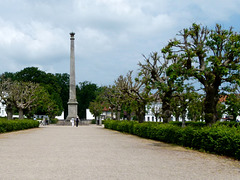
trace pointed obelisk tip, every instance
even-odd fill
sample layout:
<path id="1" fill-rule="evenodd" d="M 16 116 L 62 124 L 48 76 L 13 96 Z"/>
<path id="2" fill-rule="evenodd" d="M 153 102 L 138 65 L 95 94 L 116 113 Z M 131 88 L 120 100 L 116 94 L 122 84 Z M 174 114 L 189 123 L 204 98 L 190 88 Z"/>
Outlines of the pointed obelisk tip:
<path id="1" fill-rule="evenodd" d="M 75 33 L 73 32 L 71 32 L 70 35 L 72 37 L 74 37 Z"/>

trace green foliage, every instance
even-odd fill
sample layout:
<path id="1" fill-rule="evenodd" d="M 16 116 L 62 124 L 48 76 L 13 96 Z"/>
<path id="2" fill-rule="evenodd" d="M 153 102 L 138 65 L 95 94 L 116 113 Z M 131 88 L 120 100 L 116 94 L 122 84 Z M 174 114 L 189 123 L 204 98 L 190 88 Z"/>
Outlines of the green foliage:
<path id="1" fill-rule="evenodd" d="M 225 102 L 227 109 L 226 107 L 226 111 L 228 114 L 233 116 L 233 119 L 231 120 L 236 121 L 236 118 L 240 112 L 239 109 L 240 111 L 240 95 L 238 94 L 229 94 L 226 99 L 226 102 Z"/>
<path id="2" fill-rule="evenodd" d="M 79 83 L 79 86 L 77 86 L 76 93 L 78 104 L 78 112 L 79 118 L 84 119 L 86 118 L 86 109 L 88 109 L 90 104 L 90 102 L 94 101 L 96 99 L 97 93 L 99 89 L 97 85 L 93 83 L 87 81 L 83 81 L 85 82 Z"/>
<path id="3" fill-rule="evenodd" d="M 91 124 L 96 124 L 96 120 L 94 118 L 91 122 Z"/>
<path id="4" fill-rule="evenodd" d="M 202 127 L 206 126 L 206 123 L 204 122 L 200 122 L 186 121 L 185 124 L 186 126 L 197 127 Z M 170 122 L 169 123 L 169 124 L 176 125 L 180 127 L 182 126 L 182 122 L 172 121 Z"/>
<path id="5" fill-rule="evenodd" d="M 90 111 L 94 116 L 96 120 L 96 117 L 100 116 L 103 111 L 104 107 L 104 105 L 96 101 L 92 101 L 94 102 L 90 102 L 89 109 Z"/>
<path id="6" fill-rule="evenodd" d="M 196 122 L 190 123 L 184 128 L 179 127 L 179 122 L 166 124 L 160 123 L 140 123 L 132 121 L 122 121 L 106 120 L 105 123 L 105 128 L 116 130 L 123 132 L 134 134 L 138 136 L 175 144 L 195 149 L 213 153 L 221 155 L 224 155 L 238 159 L 240 159 L 240 128 L 239 124 L 233 125 L 231 121 L 227 126 L 226 123 L 218 123 L 211 127 L 205 126 L 205 123 Z"/>
<path id="7" fill-rule="evenodd" d="M 50 122 L 50 124 L 57 124 L 58 120 L 59 119 L 54 118 L 56 119 L 51 119 Z"/>
<path id="8" fill-rule="evenodd" d="M 226 121 L 222 122 L 218 122 L 214 124 L 215 127 L 220 126 L 234 127 L 240 127 L 240 123 L 238 122 L 233 121 L 229 122 L 230 121 Z"/>
<path id="9" fill-rule="evenodd" d="M 45 107 L 35 108 L 33 113 L 33 110 L 29 110 L 28 114 L 34 114 L 32 113 L 39 114 L 48 114 L 47 110 L 49 109 L 47 104 L 51 104 L 54 108 L 50 108 L 52 112 L 50 114 L 54 116 L 57 115 L 61 115 L 61 114 L 63 110 L 63 101 L 62 97 L 65 97 L 62 92 L 62 88 L 66 89 L 67 84 L 59 83 L 62 82 L 66 82 L 61 80 L 61 76 L 57 75 L 56 76 L 50 73 L 47 73 L 38 69 L 37 67 L 27 67 L 20 71 L 15 73 L 4 73 L 3 76 L 5 79 L 9 78 L 13 81 L 22 82 L 30 82 L 39 84 L 49 95 L 48 96 L 49 100 L 42 100 L 45 102 L 49 102 L 41 105 L 46 105 Z M 66 74 L 62 76 L 66 78 Z M 64 93 L 66 93 L 65 90 Z"/>
<path id="10" fill-rule="evenodd" d="M 22 130 L 26 129 L 39 127 L 39 123 L 38 121 L 30 120 L 5 120 L 1 119 L 0 122 L 0 133 L 10 132 L 13 131 Z"/>
<path id="11" fill-rule="evenodd" d="M 108 129 L 117 130 L 121 132 L 129 133 L 133 134 L 133 130 L 134 124 L 138 123 L 135 121 L 126 121 L 110 120 L 105 120 L 104 123 L 104 127 Z"/>
<path id="12" fill-rule="evenodd" d="M 56 73 L 58 74 L 55 74 L 57 81 L 61 88 L 60 95 L 60 96 L 62 100 L 62 104 L 64 111 L 64 115 L 65 117 L 63 118 L 66 118 L 68 114 L 68 103 L 67 105 L 69 98 L 69 78 L 70 78 L 69 74 L 65 73 L 61 74 Z"/>
<path id="13" fill-rule="evenodd" d="M 179 72 L 179 75 L 189 78 L 194 78 L 204 87 L 205 95 L 204 107 L 203 109 L 205 116 L 205 121 L 210 125 L 216 122 L 218 113 L 217 108 L 219 93 L 222 93 L 224 88 L 229 84 L 236 84 L 239 80 L 239 74 L 240 66 L 239 62 L 240 48 L 240 34 L 237 32 L 233 32 L 231 27 L 227 30 L 223 29 L 221 25 L 217 24 L 213 30 L 210 30 L 206 27 L 197 24 L 193 24 L 190 28 L 181 30 L 179 34 L 180 38 L 171 40 L 169 43 L 162 51 L 167 59 L 175 60 L 177 67 L 179 67 L 177 71 L 173 71 L 172 69 L 168 69 L 167 73 L 172 72 Z M 235 110 L 231 107 L 232 114 L 234 115 Z M 170 74 L 170 77 L 175 77 L 174 74 Z"/>

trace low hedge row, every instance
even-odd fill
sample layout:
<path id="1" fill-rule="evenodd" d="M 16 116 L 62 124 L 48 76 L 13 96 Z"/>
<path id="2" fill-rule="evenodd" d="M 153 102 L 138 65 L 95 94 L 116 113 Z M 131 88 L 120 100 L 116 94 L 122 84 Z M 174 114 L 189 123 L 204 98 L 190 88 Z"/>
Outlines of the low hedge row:
<path id="1" fill-rule="evenodd" d="M 207 125 L 206 124 L 205 122 L 200 122 L 186 121 L 185 124 L 185 126 L 199 127 L 203 127 Z M 178 126 L 182 127 L 182 122 L 174 121 L 170 121 L 169 124 L 177 125 Z"/>
<path id="2" fill-rule="evenodd" d="M 39 127 L 39 123 L 38 121 L 30 120 L 0 120 L 0 133 L 10 132 L 13 131 L 22 130 L 26 129 Z"/>
<path id="3" fill-rule="evenodd" d="M 221 155 L 224 155 L 235 158 L 239 160 L 240 158 L 240 127 L 234 127 L 236 126 L 229 127 L 222 124 L 209 127 L 188 126 L 184 128 L 178 126 L 173 124 L 151 123 L 147 122 L 143 123 L 140 123 L 132 121 L 121 121 L 109 120 L 105 122 L 105 128 L 111 129 L 136 135 L 142 137 L 179 145 L 192 148 L 198 150 L 209 152 Z"/>

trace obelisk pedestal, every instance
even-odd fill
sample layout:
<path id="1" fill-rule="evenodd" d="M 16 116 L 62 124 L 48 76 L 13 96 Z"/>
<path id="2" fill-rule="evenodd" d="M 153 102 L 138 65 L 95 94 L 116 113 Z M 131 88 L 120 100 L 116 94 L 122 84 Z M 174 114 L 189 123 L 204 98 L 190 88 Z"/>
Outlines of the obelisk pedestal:
<path id="1" fill-rule="evenodd" d="M 69 92 L 69 96 L 68 109 L 68 113 L 67 120 L 71 120 L 73 117 L 74 119 L 78 117 L 78 103 L 76 97 L 76 91 L 75 74 L 75 60 L 74 43 L 74 37 L 75 33 L 71 32 L 70 35 L 70 42 L 71 40 L 70 47 L 70 75 Z"/>

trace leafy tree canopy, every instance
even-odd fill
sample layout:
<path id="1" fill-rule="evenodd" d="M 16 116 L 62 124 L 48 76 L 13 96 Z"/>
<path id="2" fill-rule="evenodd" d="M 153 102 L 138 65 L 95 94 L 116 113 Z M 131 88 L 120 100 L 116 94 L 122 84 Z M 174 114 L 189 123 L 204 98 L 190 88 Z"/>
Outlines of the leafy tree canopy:
<path id="1" fill-rule="evenodd" d="M 78 112 L 79 118 L 85 119 L 86 117 L 86 109 L 88 109 L 91 102 L 95 100 L 97 96 L 97 93 L 100 89 L 96 84 L 86 81 L 79 83 L 78 87 L 77 85 L 76 93 L 78 104 Z"/>

